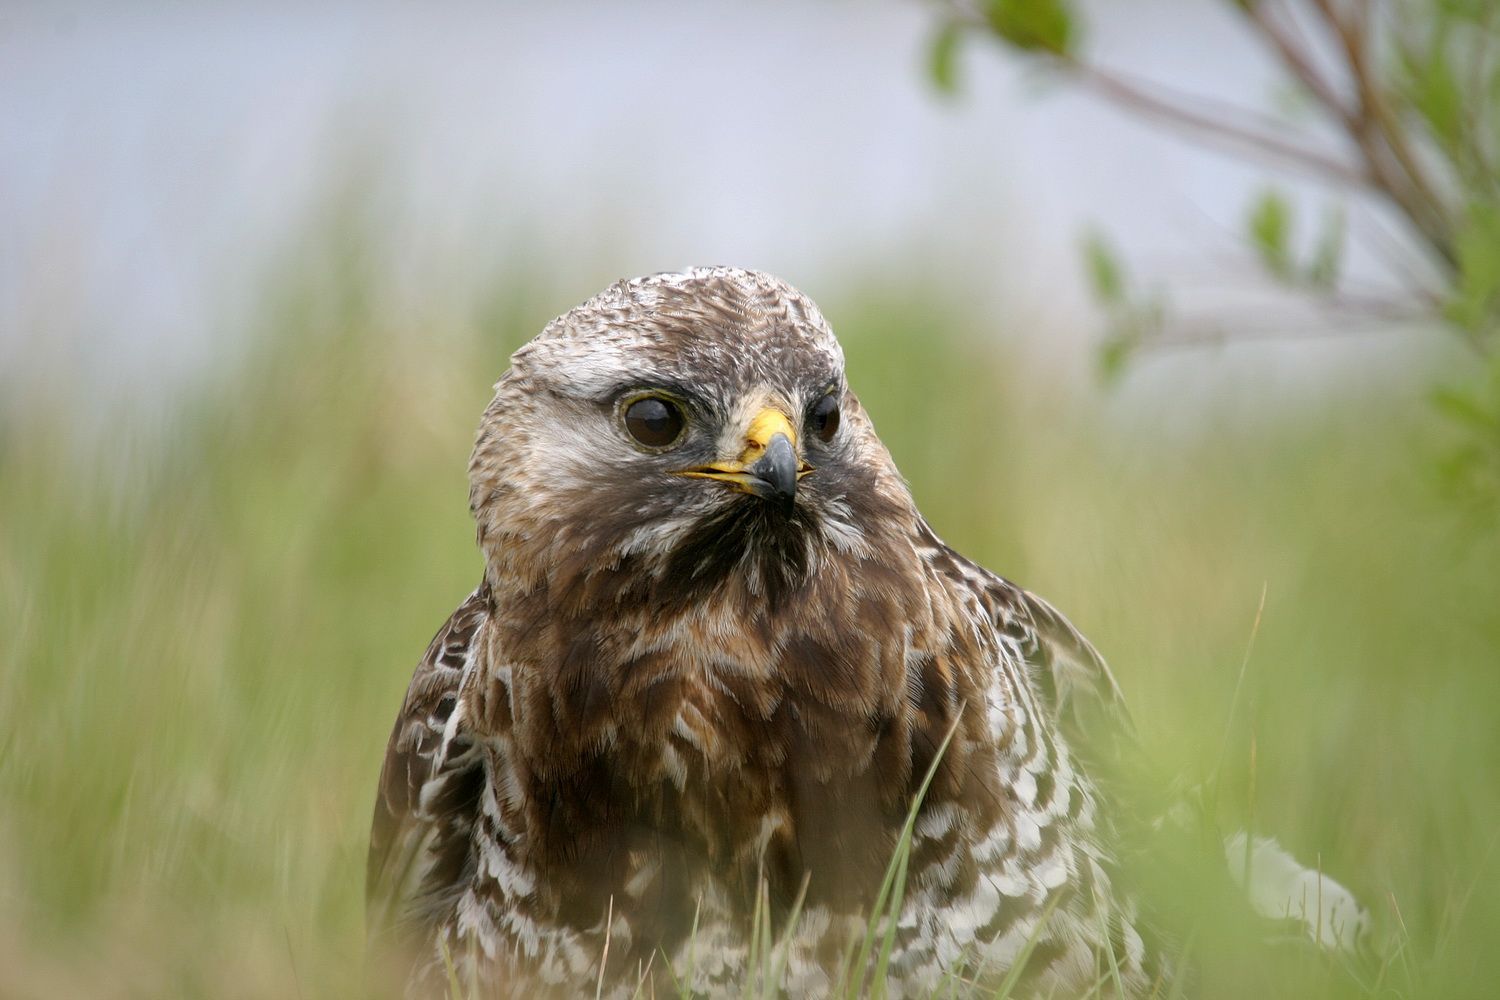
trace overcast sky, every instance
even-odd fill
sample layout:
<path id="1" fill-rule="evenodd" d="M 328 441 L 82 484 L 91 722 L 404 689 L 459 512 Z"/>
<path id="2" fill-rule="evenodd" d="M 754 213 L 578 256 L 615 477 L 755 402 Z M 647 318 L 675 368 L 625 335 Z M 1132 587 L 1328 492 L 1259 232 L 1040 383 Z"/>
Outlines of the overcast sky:
<path id="1" fill-rule="evenodd" d="M 1042 338 L 1076 351 L 1094 330 L 1078 277 L 1077 241 L 1089 224 L 1107 231 L 1144 267 L 1216 287 L 1235 280 L 1235 238 L 1248 196 L 1271 174 L 1181 142 L 1074 91 L 1049 84 L 985 43 L 967 51 L 958 98 L 937 95 L 922 71 L 932 12 L 921 3 L 871 0 L 761 2 L 319 6 L 9 4 L 0 8 L 0 364 L 17 374 L 17 345 L 29 338 L 66 336 L 97 370 L 151 388 L 213 358 L 234 335 L 236 307 L 247 304 L 267 262 L 330 187 L 342 183 L 352 147 L 377 164 L 379 212 L 410 294 L 437 293 L 492 276 L 517 254 L 551 262 L 562 309 L 614 278 L 695 263 L 735 263 L 775 270 L 816 297 L 893 260 L 940 276 L 974 305 L 1012 318 L 998 335 Z M 1098 58 L 1198 94 L 1272 101 L 1266 59 L 1213 4 L 1134 1 L 1093 6 L 1088 39 Z"/>

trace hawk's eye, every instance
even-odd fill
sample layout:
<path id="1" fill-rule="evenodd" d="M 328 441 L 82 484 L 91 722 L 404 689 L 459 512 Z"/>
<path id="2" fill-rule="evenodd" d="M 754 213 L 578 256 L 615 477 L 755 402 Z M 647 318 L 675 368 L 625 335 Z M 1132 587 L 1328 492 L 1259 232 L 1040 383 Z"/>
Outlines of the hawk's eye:
<path id="1" fill-rule="evenodd" d="M 811 433 L 824 442 L 830 441 L 837 432 L 840 421 L 840 413 L 838 399 L 834 394 L 824 396 L 814 403 L 809 412 L 808 419 L 808 427 Z"/>
<path id="2" fill-rule="evenodd" d="M 672 401 L 656 396 L 645 396 L 634 400 L 626 406 L 623 416 L 626 429 L 638 442 L 652 448 L 665 448 L 676 442 L 684 429 L 685 421 L 680 407 Z"/>

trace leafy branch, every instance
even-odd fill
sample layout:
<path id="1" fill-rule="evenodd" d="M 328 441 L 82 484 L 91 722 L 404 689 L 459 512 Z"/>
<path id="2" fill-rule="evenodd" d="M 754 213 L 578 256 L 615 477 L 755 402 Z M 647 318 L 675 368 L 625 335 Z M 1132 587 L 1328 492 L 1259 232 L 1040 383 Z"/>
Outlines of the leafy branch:
<path id="1" fill-rule="evenodd" d="M 1303 98 L 1321 129 L 1313 131 L 1243 104 L 1208 100 L 1104 66 L 1080 45 L 1081 24 L 1075 0 L 932 0 L 940 15 L 930 58 L 931 78 L 945 92 L 959 88 L 958 56 L 965 39 L 983 37 L 1138 116 L 1236 156 L 1315 178 L 1336 192 L 1383 205 L 1402 229 L 1396 239 L 1367 234 L 1368 249 L 1402 270 L 1408 286 L 1389 296 L 1350 293 L 1340 271 L 1348 235 L 1343 208 L 1328 211 L 1309 255 L 1298 259 L 1292 203 L 1274 187 L 1259 194 L 1246 212 L 1245 235 L 1269 279 L 1327 309 L 1333 317 L 1320 332 L 1348 332 L 1347 320 L 1370 326 L 1447 327 L 1469 347 L 1479 373 L 1472 388 L 1443 390 L 1441 409 L 1451 414 L 1462 398 L 1465 426 L 1474 429 L 1476 413 L 1497 415 L 1484 429 L 1485 445 L 1467 452 L 1487 456 L 1480 479 L 1500 473 L 1500 115 L 1500 7 L 1491 0 L 1218 0 L 1275 60 L 1285 82 Z M 1092 236 L 1084 250 L 1093 289 L 1111 319 L 1101 358 L 1106 372 L 1117 372 L 1140 350 L 1236 338 L 1233 329 L 1208 335 L 1174 330 L 1165 296 L 1132 291 L 1122 266 L 1101 236 Z"/>

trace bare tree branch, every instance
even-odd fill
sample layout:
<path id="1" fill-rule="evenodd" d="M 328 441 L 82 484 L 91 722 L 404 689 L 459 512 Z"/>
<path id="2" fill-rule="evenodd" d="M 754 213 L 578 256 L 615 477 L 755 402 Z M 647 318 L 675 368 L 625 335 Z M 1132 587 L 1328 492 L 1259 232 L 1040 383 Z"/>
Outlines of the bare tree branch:
<path id="1" fill-rule="evenodd" d="M 1201 108 L 1195 108 L 1179 98 L 1168 97 L 1158 88 L 1137 82 L 1115 72 L 1073 57 L 1057 56 L 1055 61 L 1101 95 L 1134 111 L 1146 114 L 1198 136 L 1211 136 L 1222 144 L 1233 146 L 1244 152 L 1262 154 L 1327 180 L 1360 187 L 1370 187 L 1374 180 L 1355 166 L 1303 145 L 1288 140 L 1249 122 L 1253 116 L 1241 109 L 1200 102 Z"/>
<path id="2" fill-rule="evenodd" d="M 1283 62 L 1321 105 L 1346 127 L 1354 120 L 1355 112 L 1313 66 L 1311 59 L 1268 10 L 1268 5 L 1253 1 L 1238 8 L 1271 44 Z"/>
<path id="3" fill-rule="evenodd" d="M 1346 66 L 1355 85 L 1359 103 L 1357 115 L 1346 119 L 1353 137 L 1365 152 L 1369 171 L 1377 182 L 1377 186 L 1402 209 L 1439 258 L 1451 269 L 1456 265 L 1452 231 L 1447 211 L 1410 144 L 1405 129 L 1397 119 L 1373 73 L 1370 60 L 1371 39 L 1368 30 L 1341 16 L 1330 0 L 1311 0 L 1312 7 L 1318 12 L 1342 48 Z"/>
<path id="4" fill-rule="evenodd" d="M 1328 149 L 1327 136 L 1292 130 L 1282 121 L 1239 106 L 1201 99 L 1105 66 L 1076 50 L 1068 0 L 1038 0 L 1034 11 L 1019 0 L 936 0 L 947 12 L 948 30 L 966 28 L 995 39 L 1066 75 L 1123 109 L 1183 132 L 1200 143 L 1275 162 L 1346 190 L 1368 194 L 1379 221 L 1387 215 L 1405 231 L 1399 240 L 1378 225 L 1370 247 L 1410 285 L 1402 302 L 1356 300 L 1337 276 L 1342 236 L 1328 235 L 1309 261 L 1294 261 L 1290 243 L 1290 210 L 1268 199 L 1268 215 L 1256 217 L 1251 234 L 1269 271 L 1289 289 L 1362 320 L 1447 322 L 1482 356 L 1500 348 L 1500 341 L 1489 332 L 1500 322 L 1500 294 L 1487 289 L 1490 279 L 1459 253 L 1461 235 L 1500 210 L 1500 175 L 1489 166 L 1499 156 L 1496 123 L 1487 114 L 1493 101 L 1492 46 L 1500 44 L 1500 2 L 1487 8 L 1405 7 L 1400 0 L 1222 0 L 1240 13 L 1249 33 L 1267 47 L 1287 79 L 1305 89 L 1323 122 L 1332 128 L 1339 148 Z M 1392 44 L 1401 62 L 1389 65 L 1380 54 Z M 1024 17 L 1030 10 L 1043 30 L 1035 34 Z M 1463 79 L 1451 76 L 1452 59 L 1458 59 Z M 1455 88 L 1466 104 L 1454 111 Z"/>
<path id="5" fill-rule="evenodd" d="M 1164 353 L 1248 343 L 1300 343 L 1368 337 L 1373 334 L 1394 332 L 1394 328 L 1409 324 L 1424 325 L 1430 321 L 1430 313 L 1409 308 L 1351 313 L 1320 317 L 1315 320 L 1297 323 L 1287 320 L 1269 322 L 1254 326 L 1237 325 L 1232 328 L 1211 323 L 1171 323 L 1139 346 L 1147 353 Z"/>

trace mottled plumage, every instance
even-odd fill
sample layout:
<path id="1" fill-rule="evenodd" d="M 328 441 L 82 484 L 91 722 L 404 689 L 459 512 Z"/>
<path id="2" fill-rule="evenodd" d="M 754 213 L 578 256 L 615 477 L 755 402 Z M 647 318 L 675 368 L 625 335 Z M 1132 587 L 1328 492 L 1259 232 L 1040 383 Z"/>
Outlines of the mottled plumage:
<path id="1" fill-rule="evenodd" d="M 629 996 L 643 974 L 711 994 L 743 980 L 759 884 L 779 929 L 805 885 L 805 904 L 789 949 L 785 988 L 795 996 L 830 990 L 868 914 L 916 792 L 946 736 L 953 734 L 919 810 L 889 976 L 896 995 L 920 995 L 952 968 L 979 982 L 1002 979 L 1028 943 L 1027 990 L 1079 992 L 1115 970 L 1127 993 L 1150 982 L 1131 907 L 1113 885 L 1105 810 L 1077 755 L 1078 728 L 1119 725 L 1118 689 L 1092 646 L 1048 603 L 955 554 L 930 529 L 844 378 L 842 352 L 815 305 L 781 281 L 757 272 L 715 267 L 621 282 L 556 320 L 514 356 L 481 423 L 469 473 L 485 579 L 437 635 L 417 669 L 390 741 L 375 812 L 369 861 L 373 947 L 408 964 L 413 993 L 441 989 L 449 964 L 494 995 L 588 992 L 602 979 L 605 990 Z M 641 445 L 623 414 L 641 397 L 664 401 L 647 416 L 681 415 L 683 435 L 666 447 Z"/>

